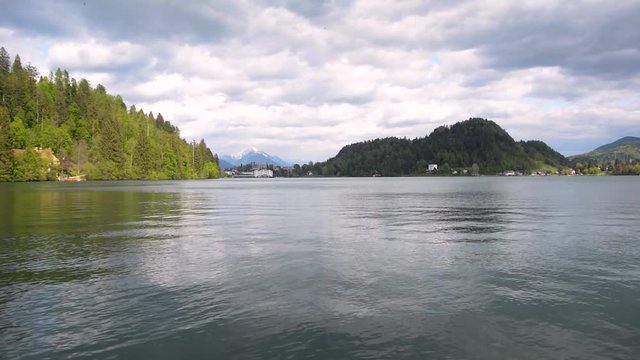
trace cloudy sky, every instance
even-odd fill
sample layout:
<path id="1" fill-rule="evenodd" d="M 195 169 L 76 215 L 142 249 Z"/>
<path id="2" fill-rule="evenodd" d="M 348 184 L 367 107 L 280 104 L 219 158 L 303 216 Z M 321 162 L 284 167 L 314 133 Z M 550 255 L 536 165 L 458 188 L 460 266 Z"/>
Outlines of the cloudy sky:
<path id="1" fill-rule="evenodd" d="M 320 161 L 334 155 L 342 146 L 356 141 L 389 136 L 413 138 L 426 135 L 439 125 L 454 123 L 475 116 L 494 120 L 516 139 L 541 139 L 565 155 L 584 152 L 627 135 L 640 136 L 640 1 L 559 1 L 543 0 L 495 1 L 285 0 L 244 1 L 96 0 L 0 0 L 0 46 L 32 63 L 45 75 L 59 67 L 68 69 L 74 78 L 87 78 L 93 86 L 103 84 L 111 94 L 121 94 L 125 102 L 163 116 L 179 126 L 186 139 L 204 138 L 215 152 L 228 155 L 252 146 L 288 159 Z"/>

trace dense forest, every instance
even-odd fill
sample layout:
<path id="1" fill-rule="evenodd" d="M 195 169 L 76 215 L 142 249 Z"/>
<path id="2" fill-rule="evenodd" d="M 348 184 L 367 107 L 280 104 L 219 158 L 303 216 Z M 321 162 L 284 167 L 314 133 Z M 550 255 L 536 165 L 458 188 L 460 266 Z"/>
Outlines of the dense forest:
<path id="1" fill-rule="evenodd" d="M 534 171 L 553 172 L 563 171 L 568 163 L 563 156 L 540 141 L 515 142 L 510 135 L 493 121 L 477 118 L 472 118 L 449 126 L 442 126 L 435 129 L 430 135 L 412 140 L 392 137 L 361 142 L 345 146 L 336 156 L 321 164 L 316 164 L 312 167 L 319 170 L 323 175 L 332 176 L 400 176 L 426 173 L 429 164 L 439 164 L 439 169 L 433 174 L 494 174 L 509 170 L 527 173 Z"/>
<path id="2" fill-rule="evenodd" d="M 571 165 L 581 172 L 587 174 L 604 174 L 608 173 L 616 175 L 636 175 L 640 174 L 640 138 L 628 136 L 620 139 L 612 143 L 601 146 L 593 151 L 587 153 L 568 157 Z"/>
<path id="3" fill-rule="evenodd" d="M 146 113 L 132 105 L 128 108 L 120 96 L 109 95 L 103 85 L 92 87 L 88 81 L 71 78 L 66 70 L 59 70 L 48 76 L 40 76 L 36 68 L 30 65 L 23 66 L 19 54 L 12 61 L 6 50 L 0 47 L 0 181 L 28 181 L 51 180 L 80 175 L 89 179 L 165 179 L 214 178 L 219 176 L 218 160 L 204 142 L 188 142 L 180 137 L 179 129 L 168 121 L 160 114 Z"/>
<path id="4" fill-rule="evenodd" d="M 520 141 L 519 144 L 523 149 L 529 158 L 532 159 L 537 166 L 543 168 L 562 168 L 568 166 L 568 160 L 561 154 L 550 147 L 544 142 L 537 140 L 531 140 L 529 141 Z"/>

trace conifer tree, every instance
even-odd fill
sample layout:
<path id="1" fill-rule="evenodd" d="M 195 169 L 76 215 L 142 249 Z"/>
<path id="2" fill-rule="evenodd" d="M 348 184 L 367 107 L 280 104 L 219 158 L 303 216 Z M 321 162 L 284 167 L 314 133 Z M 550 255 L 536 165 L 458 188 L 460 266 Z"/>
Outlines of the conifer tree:
<path id="1" fill-rule="evenodd" d="M 162 129 L 164 125 L 165 122 L 163 117 L 161 113 L 159 113 L 156 118 L 155 123 L 157 128 Z"/>
<path id="2" fill-rule="evenodd" d="M 47 169 L 52 165 L 41 159 L 32 148 L 37 146 L 51 148 L 58 158 L 71 156 L 76 162 L 77 169 L 63 169 L 67 173 L 76 172 L 86 174 L 88 179 L 120 179 L 128 177 L 174 179 L 196 177 L 217 176 L 217 166 L 211 152 L 203 142 L 191 144 L 180 138 L 179 130 L 160 114 L 147 113 L 133 105 L 128 109 L 119 95 L 110 95 L 102 85 L 92 88 L 86 79 L 75 81 L 66 70 L 59 69 L 47 77 L 38 77 L 38 70 L 30 65 L 24 66 L 18 54 L 12 64 L 7 50 L 0 48 L 0 179 L 6 181 L 46 180 Z M 14 148 L 23 148 L 27 150 L 24 154 L 14 155 Z"/>
<path id="3" fill-rule="evenodd" d="M 7 80 L 9 75 L 10 69 L 10 57 L 8 53 L 4 47 L 0 47 L 0 106 L 5 104 L 8 89 L 7 88 Z"/>
<path id="4" fill-rule="evenodd" d="M 139 135 L 135 150 L 133 161 L 133 165 L 138 171 L 138 176 L 143 179 L 148 178 L 151 167 L 151 155 L 150 151 L 149 140 L 144 131 L 140 131 Z"/>
<path id="5" fill-rule="evenodd" d="M 0 47 L 0 73 L 8 73 L 10 69 L 10 57 L 8 53 L 4 47 Z"/>
<path id="6" fill-rule="evenodd" d="M 13 173 L 15 162 L 11 136 L 9 114 L 7 110 L 4 106 L 0 106 L 0 181 L 11 181 L 13 178 Z"/>
<path id="7" fill-rule="evenodd" d="M 24 102 L 26 82 L 24 70 L 22 66 L 20 56 L 16 55 L 14 59 L 8 79 L 7 90 L 7 102 L 9 113 L 11 120 L 15 116 L 18 111 L 23 108 Z"/>
<path id="8" fill-rule="evenodd" d="M 99 146 L 101 158 L 101 162 L 104 167 L 103 176 L 107 179 L 118 179 L 122 178 L 125 160 L 123 141 L 120 131 L 120 127 L 118 122 L 114 116 L 108 116 L 101 124 L 101 136 Z"/>

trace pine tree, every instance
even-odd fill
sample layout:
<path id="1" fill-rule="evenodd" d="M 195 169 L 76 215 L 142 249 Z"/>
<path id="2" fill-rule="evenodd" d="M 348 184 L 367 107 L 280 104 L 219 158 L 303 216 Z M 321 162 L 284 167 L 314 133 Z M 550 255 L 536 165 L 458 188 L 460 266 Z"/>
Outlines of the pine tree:
<path id="1" fill-rule="evenodd" d="M 64 74 L 59 67 L 55 74 L 55 87 L 56 91 L 55 96 L 55 118 L 56 124 L 60 125 L 66 121 L 67 105 L 67 88 L 68 74 L 65 69 Z"/>
<path id="2" fill-rule="evenodd" d="M 156 118 L 155 123 L 155 124 L 157 128 L 162 129 L 164 125 L 165 122 L 163 117 L 161 113 L 160 112 Z"/>
<path id="3" fill-rule="evenodd" d="M 8 73 L 10 69 L 10 57 L 8 53 L 5 49 L 4 47 L 0 47 L 0 73 L 5 72 L 3 73 Z"/>
<path id="4" fill-rule="evenodd" d="M 149 140 L 144 131 L 140 131 L 139 135 L 135 150 L 133 161 L 133 167 L 138 170 L 138 176 L 143 179 L 148 178 L 151 168 L 151 154 L 150 149 Z"/>
<path id="5" fill-rule="evenodd" d="M 27 84 L 25 71 L 22 66 L 20 56 L 16 55 L 14 59 L 8 79 L 7 98 L 7 102 L 10 118 L 13 118 L 20 109 L 24 109 L 23 105 L 25 104 L 25 93 Z"/>
<path id="6" fill-rule="evenodd" d="M 12 65 L 11 72 L 13 73 L 17 73 L 21 71 L 22 71 L 23 68 L 22 67 L 20 55 L 16 54 L 14 61 Z"/>
<path id="7" fill-rule="evenodd" d="M 118 179 L 122 178 L 125 161 L 123 138 L 120 131 L 119 123 L 113 115 L 107 117 L 101 124 L 101 136 L 99 144 L 98 143 L 101 157 L 101 163 L 104 167 L 103 176 L 107 179 Z"/>
<path id="8" fill-rule="evenodd" d="M 8 111 L 4 106 L 0 106 L 0 181 L 9 181 L 13 180 L 13 174 L 15 163 L 15 161 L 12 143 L 10 127 L 10 120 Z"/>
<path id="9" fill-rule="evenodd" d="M 40 77 L 36 68 L 28 64 L 23 66 L 20 56 L 16 55 L 13 64 L 7 51 L 0 47 L 0 181 L 46 180 L 49 165 L 33 150 L 33 146 L 50 147 L 59 158 L 70 155 L 75 159 L 77 168 L 64 170 L 86 174 L 89 179 L 122 179 L 127 177 L 182 178 L 209 176 L 217 177 L 215 158 L 204 142 L 191 144 L 180 138 L 179 130 L 160 114 L 146 113 L 132 105 L 128 111 L 122 97 L 108 94 L 103 85 L 97 85 L 94 89 L 85 78 L 77 81 L 69 76 L 67 71 L 60 69 L 46 77 Z M 14 148 L 32 149 L 22 154 L 14 154 Z"/>
<path id="10" fill-rule="evenodd" d="M 8 89 L 8 78 L 10 70 L 10 57 L 8 53 L 4 47 L 0 47 L 0 105 L 6 105 L 6 100 Z"/>

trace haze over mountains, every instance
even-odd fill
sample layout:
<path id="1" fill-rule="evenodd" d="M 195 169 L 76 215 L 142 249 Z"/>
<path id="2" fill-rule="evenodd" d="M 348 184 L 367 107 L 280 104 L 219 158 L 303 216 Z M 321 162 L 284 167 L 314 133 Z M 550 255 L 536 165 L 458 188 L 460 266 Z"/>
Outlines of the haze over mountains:
<path id="1" fill-rule="evenodd" d="M 243 152 L 233 155 L 221 155 L 219 159 L 219 164 L 221 168 L 229 168 L 239 166 L 245 164 L 257 163 L 261 164 L 281 166 L 285 167 L 293 165 L 293 164 L 279 157 L 254 148 L 250 148 L 243 151 Z"/>

